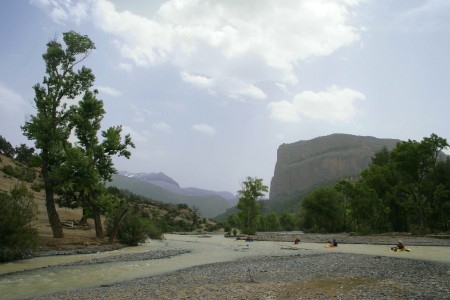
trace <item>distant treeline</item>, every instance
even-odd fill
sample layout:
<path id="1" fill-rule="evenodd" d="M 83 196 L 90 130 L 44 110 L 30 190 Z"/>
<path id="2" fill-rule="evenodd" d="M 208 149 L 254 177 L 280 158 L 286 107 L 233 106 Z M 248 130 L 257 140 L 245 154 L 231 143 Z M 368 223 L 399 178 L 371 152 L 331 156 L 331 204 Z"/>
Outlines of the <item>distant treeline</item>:
<path id="1" fill-rule="evenodd" d="M 410 232 L 414 234 L 420 234 L 449 231 L 450 219 L 450 157 L 441 152 L 449 147 L 447 140 L 433 134 L 420 141 L 410 140 L 398 143 L 390 152 L 385 146 L 373 156 L 369 167 L 363 170 L 357 178 L 343 179 L 337 182 L 325 184 L 292 197 L 286 197 L 258 202 L 261 212 L 258 224 L 258 231 L 291 230 L 302 230 L 306 232 L 348 232 L 369 233 L 392 232 Z M 239 221 L 230 209 L 227 215 L 221 217 L 227 227 L 239 227 Z"/>

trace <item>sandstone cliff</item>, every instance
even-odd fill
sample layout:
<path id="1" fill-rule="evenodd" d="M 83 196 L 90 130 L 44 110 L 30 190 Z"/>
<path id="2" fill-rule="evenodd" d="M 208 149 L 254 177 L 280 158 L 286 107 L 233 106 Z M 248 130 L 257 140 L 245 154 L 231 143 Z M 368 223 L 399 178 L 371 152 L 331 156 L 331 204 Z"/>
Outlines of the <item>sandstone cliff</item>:
<path id="1" fill-rule="evenodd" d="M 368 166 L 374 153 L 385 146 L 389 149 L 393 149 L 399 140 L 391 139 L 379 139 L 374 137 L 362 136 L 357 136 L 345 134 L 333 134 L 328 136 L 320 137 L 311 140 L 301 141 L 290 144 L 283 144 L 278 148 L 277 155 L 277 160 L 270 187 L 270 199 L 274 199 L 280 196 L 289 196 L 296 192 L 300 192 L 319 184 L 339 179 L 340 178 L 359 175 L 360 171 Z"/>

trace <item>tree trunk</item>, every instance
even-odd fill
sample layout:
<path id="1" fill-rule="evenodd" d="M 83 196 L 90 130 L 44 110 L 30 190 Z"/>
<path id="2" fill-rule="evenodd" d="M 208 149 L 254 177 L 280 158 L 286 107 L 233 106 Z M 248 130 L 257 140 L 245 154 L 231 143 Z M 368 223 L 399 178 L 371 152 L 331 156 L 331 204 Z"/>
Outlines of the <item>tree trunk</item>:
<path id="1" fill-rule="evenodd" d="M 111 233 L 109 237 L 109 242 L 112 243 L 113 243 L 115 239 L 118 232 L 118 231 L 120 224 L 125 216 L 129 209 L 127 208 L 126 208 L 115 222 Z"/>
<path id="2" fill-rule="evenodd" d="M 99 210 L 95 208 L 93 210 L 95 226 L 96 234 L 96 236 L 101 238 L 104 237 L 102 225 L 101 220 L 101 215 Z"/>
<path id="3" fill-rule="evenodd" d="M 83 202 L 82 215 L 82 216 L 79 222 L 80 222 L 81 225 L 85 225 L 89 224 L 87 222 L 88 218 L 88 214 L 85 207 L 85 205 Z"/>
<path id="4" fill-rule="evenodd" d="M 64 236 L 63 230 L 60 221 L 58 213 L 57 214 L 54 198 L 52 182 L 51 183 L 48 174 L 48 163 L 46 159 L 42 159 L 42 174 L 44 182 L 46 199 L 46 206 L 49 222 L 52 229 L 54 239 L 55 238 L 63 238 Z"/>

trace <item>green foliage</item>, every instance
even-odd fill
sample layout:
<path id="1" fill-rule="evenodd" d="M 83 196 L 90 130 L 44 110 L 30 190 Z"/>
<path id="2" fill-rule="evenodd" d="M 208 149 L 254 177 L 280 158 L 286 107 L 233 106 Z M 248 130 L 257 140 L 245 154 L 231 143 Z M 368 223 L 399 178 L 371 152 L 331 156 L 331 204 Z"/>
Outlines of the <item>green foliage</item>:
<path id="1" fill-rule="evenodd" d="M 34 102 L 37 112 L 23 125 L 22 130 L 27 138 L 35 141 L 35 147 L 40 150 L 41 167 L 46 197 L 47 212 L 54 237 L 63 238 L 63 233 L 55 205 L 54 196 L 54 190 L 67 180 L 57 175 L 59 167 L 64 165 L 66 153 L 69 144 L 68 139 L 72 130 L 71 120 L 75 111 L 74 106 L 67 105 L 77 97 L 87 92 L 93 85 L 95 78 L 91 70 L 83 66 L 76 71 L 75 67 L 84 60 L 95 47 L 92 41 L 87 37 L 71 31 L 62 34 L 65 46 L 54 40 L 47 43 L 47 50 L 42 56 L 46 66 L 45 73 L 42 83 L 38 83 L 33 87 L 35 93 Z"/>
<path id="2" fill-rule="evenodd" d="M 147 218 L 143 217 L 139 212 L 133 212 L 126 215 L 119 227 L 118 234 L 118 239 L 122 242 L 128 245 L 132 246 L 136 246 L 140 243 L 145 242 L 146 238 L 149 237 L 155 239 L 161 239 L 162 235 L 161 231 Z"/>
<path id="3" fill-rule="evenodd" d="M 11 165 L 5 165 L 2 169 L 2 170 L 5 174 L 15 178 L 17 178 L 19 177 L 19 173 L 17 169 Z"/>
<path id="4" fill-rule="evenodd" d="M 242 232 L 246 234 L 252 234 L 256 233 L 259 217 L 259 207 L 257 201 L 260 197 L 264 196 L 264 192 L 268 192 L 268 187 L 262 183 L 262 179 L 258 178 L 247 177 L 248 179 L 242 182 L 242 190 L 239 190 L 238 193 L 240 197 L 238 202 L 237 207 L 239 211 L 238 216 Z"/>
<path id="5" fill-rule="evenodd" d="M 28 182 L 32 183 L 36 178 L 36 173 L 33 169 L 26 167 L 19 166 L 15 167 L 11 165 L 5 165 L 2 169 L 4 173 L 8 175 L 18 179 L 19 180 Z"/>
<path id="6" fill-rule="evenodd" d="M 353 181 L 339 181 L 332 190 L 324 188 L 317 190 L 305 198 L 302 205 L 303 210 L 304 226 L 306 230 L 311 230 L 332 232 L 341 229 L 365 233 L 393 231 L 408 231 L 414 234 L 423 234 L 429 232 L 449 232 L 450 198 L 450 158 L 442 159 L 442 151 L 449 146 L 446 140 L 433 134 L 419 142 L 410 140 L 398 143 L 396 147 L 390 152 L 383 148 L 375 154 L 369 168 L 362 171 L 359 178 Z M 333 219 L 333 224 L 329 223 Z"/>
<path id="7" fill-rule="evenodd" d="M 4 137 L 0 135 L 0 153 L 12 158 L 13 157 L 15 153 L 15 149 L 13 147 Z"/>
<path id="8" fill-rule="evenodd" d="M 258 228 L 259 231 L 277 231 L 281 230 L 281 227 L 278 215 L 274 212 L 264 216 L 260 216 L 260 218 Z"/>
<path id="9" fill-rule="evenodd" d="M 296 229 L 297 229 L 296 226 L 295 218 L 294 214 L 289 213 L 287 212 L 283 212 L 280 217 L 280 225 L 282 230 L 287 231 L 292 231 Z"/>
<path id="10" fill-rule="evenodd" d="M 35 149 L 31 147 L 30 149 L 26 144 L 21 144 L 21 145 L 15 148 L 15 155 L 14 159 L 19 162 L 23 163 L 29 167 L 39 167 L 40 165 L 40 161 L 39 156 L 34 153 Z"/>
<path id="11" fill-rule="evenodd" d="M 27 190 L 24 184 L 17 185 L 10 193 L 0 192 L 0 205 L 1 209 L 0 218 L 0 262 L 8 261 L 23 258 L 29 256 L 36 246 L 38 237 L 37 230 L 33 227 L 32 222 L 36 219 L 37 207 L 33 200 L 33 194 Z"/>
<path id="12" fill-rule="evenodd" d="M 304 210 L 305 218 L 303 225 L 305 229 L 316 230 L 320 232 L 324 230 L 327 232 L 337 232 L 341 230 L 343 226 L 343 208 L 341 204 L 342 198 L 340 194 L 333 188 L 319 188 L 304 199 L 302 206 Z"/>

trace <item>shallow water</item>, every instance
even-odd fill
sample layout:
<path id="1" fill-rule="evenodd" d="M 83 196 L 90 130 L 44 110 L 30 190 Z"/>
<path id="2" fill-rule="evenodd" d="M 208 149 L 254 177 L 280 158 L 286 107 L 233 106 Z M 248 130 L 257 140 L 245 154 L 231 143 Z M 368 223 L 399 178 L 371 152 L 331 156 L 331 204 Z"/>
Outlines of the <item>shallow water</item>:
<path id="1" fill-rule="evenodd" d="M 325 249 L 323 244 L 311 243 L 302 243 L 296 246 L 292 243 L 272 242 L 249 242 L 227 239 L 220 235 L 215 235 L 209 238 L 201 238 L 197 236 L 172 235 L 167 234 L 164 241 L 152 241 L 137 247 L 133 247 L 97 254 L 43 257 L 0 265 L 0 274 L 29 270 L 25 272 L 0 276 L 0 294 L 2 299 L 11 299 L 41 295 L 59 291 L 63 291 L 107 284 L 166 273 L 197 265 L 228 261 L 251 256 L 291 255 L 299 253 L 329 252 L 360 253 L 415 259 L 422 259 L 450 263 L 450 247 L 413 247 L 412 252 L 393 253 L 389 251 L 389 246 L 377 245 L 341 245 L 337 248 Z M 63 267 L 54 265 L 95 258 L 130 253 L 136 253 L 155 250 L 160 249 L 188 249 L 192 252 L 170 258 L 141 261 L 116 262 L 92 265 Z M 290 246 L 293 250 L 282 249 Z M 54 266 L 47 268 L 41 267 Z"/>

